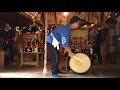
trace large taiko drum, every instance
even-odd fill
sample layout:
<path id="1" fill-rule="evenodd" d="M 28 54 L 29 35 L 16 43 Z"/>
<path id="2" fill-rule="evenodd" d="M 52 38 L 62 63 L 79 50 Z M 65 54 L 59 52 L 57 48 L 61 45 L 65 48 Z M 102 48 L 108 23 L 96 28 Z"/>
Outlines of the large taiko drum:
<path id="1" fill-rule="evenodd" d="M 75 72 L 80 74 L 83 73 L 87 72 L 90 68 L 91 66 L 91 61 L 89 57 L 87 57 L 89 56 L 83 53 L 77 53 L 76 55 L 75 53 L 75 57 L 74 55 L 70 60 L 69 65 L 71 69 Z"/>

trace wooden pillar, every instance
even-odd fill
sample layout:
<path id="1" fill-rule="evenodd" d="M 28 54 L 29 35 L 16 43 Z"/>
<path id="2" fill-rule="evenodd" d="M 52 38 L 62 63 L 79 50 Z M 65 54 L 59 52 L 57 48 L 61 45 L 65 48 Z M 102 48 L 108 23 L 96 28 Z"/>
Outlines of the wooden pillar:
<path id="1" fill-rule="evenodd" d="M 54 15 L 55 13 L 55 23 L 57 26 L 57 16 L 55 11 Z"/>
<path id="2" fill-rule="evenodd" d="M 108 58 L 107 58 L 109 63 L 114 64 L 116 64 L 117 63 L 116 58 L 116 53 L 115 55 L 116 50 L 115 52 L 116 46 L 114 44 L 114 39 L 113 39 L 115 32 L 115 25 L 114 24 L 110 24 L 109 26 L 108 37 L 108 45 L 109 45 L 108 49 L 109 47 L 108 52 Z"/>
<path id="3" fill-rule="evenodd" d="M 105 41 L 101 43 L 101 53 L 103 61 L 103 63 L 107 63 L 107 58 L 109 43 L 108 45 L 109 41 L 108 33 L 106 37 L 105 35 Z M 101 11 L 101 15 L 100 13 L 101 17 L 100 15 L 101 23 L 103 26 L 104 27 L 106 27 L 106 18 L 103 11 L 102 13 Z"/>
<path id="4" fill-rule="evenodd" d="M 4 51 L 0 51 L 0 70 L 4 69 Z"/>

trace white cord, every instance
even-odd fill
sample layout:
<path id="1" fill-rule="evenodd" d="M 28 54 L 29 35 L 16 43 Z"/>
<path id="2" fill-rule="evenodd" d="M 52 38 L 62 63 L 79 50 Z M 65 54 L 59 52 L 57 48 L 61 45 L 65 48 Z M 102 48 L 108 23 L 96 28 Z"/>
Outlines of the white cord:
<path id="1" fill-rule="evenodd" d="M 48 26 L 47 19 L 47 12 L 44 14 L 46 14 L 45 17 L 46 15 L 45 20 L 45 46 L 44 51 L 45 49 L 44 58 L 44 66 L 43 71 L 44 77 L 46 77 L 47 71 L 47 30 Z"/>

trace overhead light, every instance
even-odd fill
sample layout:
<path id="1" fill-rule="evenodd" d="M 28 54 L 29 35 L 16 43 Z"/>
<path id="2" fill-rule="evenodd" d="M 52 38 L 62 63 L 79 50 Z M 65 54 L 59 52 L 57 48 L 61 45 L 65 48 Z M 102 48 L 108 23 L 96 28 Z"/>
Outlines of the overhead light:
<path id="1" fill-rule="evenodd" d="M 108 15 L 108 19 L 109 18 L 112 16 Z"/>
<path id="2" fill-rule="evenodd" d="M 68 15 L 68 12 L 63 12 L 63 15 L 66 16 Z"/>
<path id="3" fill-rule="evenodd" d="M 36 17 L 32 16 L 31 15 L 32 19 L 33 19 Z"/>
<path id="4" fill-rule="evenodd" d="M 31 16 L 32 20 L 33 19 L 36 17 L 28 12 L 24 12 L 28 15 Z"/>

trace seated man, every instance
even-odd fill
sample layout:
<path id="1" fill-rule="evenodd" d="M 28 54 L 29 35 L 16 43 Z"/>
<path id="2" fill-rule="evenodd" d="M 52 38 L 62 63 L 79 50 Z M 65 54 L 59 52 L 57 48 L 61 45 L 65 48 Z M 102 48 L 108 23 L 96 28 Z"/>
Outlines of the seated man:
<path id="1" fill-rule="evenodd" d="M 9 63 L 13 63 L 14 62 L 13 57 L 14 59 L 14 46 L 15 34 L 15 30 L 11 29 L 10 25 L 7 23 L 6 22 L 5 27 L 1 32 L 1 37 L 4 39 L 0 42 L 2 42 L 2 48 L 6 53 L 9 49 L 9 52 L 10 58 L 7 58 L 10 60 Z"/>

